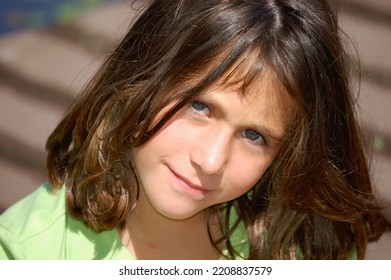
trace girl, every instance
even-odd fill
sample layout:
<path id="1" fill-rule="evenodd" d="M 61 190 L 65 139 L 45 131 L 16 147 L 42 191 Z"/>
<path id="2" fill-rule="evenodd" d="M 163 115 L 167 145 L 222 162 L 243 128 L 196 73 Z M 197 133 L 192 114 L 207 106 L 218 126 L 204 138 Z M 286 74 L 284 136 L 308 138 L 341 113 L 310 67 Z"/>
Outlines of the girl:
<path id="1" fill-rule="evenodd" d="M 103 258 L 172 259 L 215 259 L 219 258 L 272 259 L 333 259 L 364 258 L 367 243 L 377 239 L 387 226 L 374 197 L 354 111 L 346 66 L 346 55 L 342 46 L 336 17 L 325 0 L 212 0 L 208 1 L 166 0 L 152 2 L 135 23 L 48 139 L 47 144 L 47 166 L 50 182 L 8 210 L 0 219 L 0 258 L 75 259 Z"/>

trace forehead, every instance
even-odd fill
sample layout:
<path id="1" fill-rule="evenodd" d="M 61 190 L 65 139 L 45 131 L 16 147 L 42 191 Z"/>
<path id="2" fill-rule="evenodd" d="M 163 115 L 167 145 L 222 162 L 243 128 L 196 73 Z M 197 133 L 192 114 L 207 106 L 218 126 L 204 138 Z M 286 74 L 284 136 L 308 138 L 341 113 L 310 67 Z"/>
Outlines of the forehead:
<path id="1" fill-rule="evenodd" d="M 222 53 L 210 61 L 207 65 L 196 71 L 190 80 L 190 85 L 196 84 L 201 81 L 208 80 L 209 87 L 222 87 L 227 89 L 231 89 L 245 95 L 252 94 L 256 94 L 260 88 L 267 87 L 273 88 L 273 92 L 284 94 L 286 91 L 282 83 L 278 78 L 273 66 L 264 57 L 261 50 L 257 48 L 250 48 L 243 51 L 236 55 L 232 55 L 230 48 L 226 48 Z M 216 76 L 212 76 L 217 73 L 219 73 Z"/>
<path id="2" fill-rule="evenodd" d="M 273 107 L 283 108 L 287 112 L 291 112 L 290 108 L 294 105 L 292 99 L 275 72 L 262 58 L 259 54 L 260 53 L 252 51 L 254 52 L 247 52 L 236 60 L 232 67 L 226 70 L 220 79 L 214 82 L 213 87 L 219 87 L 245 96 L 252 102 L 254 107 L 262 105 L 270 105 L 271 107 L 269 111 L 274 111 Z"/>

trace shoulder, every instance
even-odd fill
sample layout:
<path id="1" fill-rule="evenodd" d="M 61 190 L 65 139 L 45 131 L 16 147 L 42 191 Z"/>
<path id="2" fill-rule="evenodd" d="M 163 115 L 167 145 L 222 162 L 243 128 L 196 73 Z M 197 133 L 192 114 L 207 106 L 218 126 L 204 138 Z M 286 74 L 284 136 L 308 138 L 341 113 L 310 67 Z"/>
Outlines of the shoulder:
<path id="1" fill-rule="evenodd" d="M 3 229 L 8 229 L 19 235 L 21 237 L 27 237 L 45 228 L 60 218 L 65 216 L 66 211 L 65 208 L 65 193 L 63 189 L 56 192 L 53 191 L 47 183 L 41 186 L 35 191 L 6 210 L 0 217 L 0 227 Z M 30 232 L 25 232 L 27 228 Z"/>
<path id="2" fill-rule="evenodd" d="M 105 231 L 101 233 L 97 233 L 86 226 L 82 222 L 71 217 L 67 212 L 65 195 L 66 191 L 66 186 L 55 192 L 51 188 L 48 184 L 44 184 L 31 194 L 6 210 L 0 217 L 0 259 L 51 259 L 55 260 L 66 259 L 132 259 L 134 258 L 122 243 L 122 241 L 116 229 Z"/>
<path id="3" fill-rule="evenodd" d="M 45 246 L 55 246 L 63 241 L 64 229 L 66 224 L 65 187 L 55 193 L 48 184 L 44 184 L 31 194 L 15 204 L 5 211 L 0 217 L 0 243 L 8 257 L 20 259 L 36 259 L 45 258 L 44 253 L 54 250 L 44 250 Z M 55 257 L 53 256 L 46 256 L 49 258 Z"/>

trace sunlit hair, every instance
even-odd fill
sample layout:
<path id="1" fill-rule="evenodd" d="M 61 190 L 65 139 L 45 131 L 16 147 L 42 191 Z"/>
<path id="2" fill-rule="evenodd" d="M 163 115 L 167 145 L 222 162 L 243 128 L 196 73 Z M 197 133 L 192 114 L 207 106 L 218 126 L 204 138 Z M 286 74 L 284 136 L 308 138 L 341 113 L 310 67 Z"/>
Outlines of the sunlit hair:
<path id="1" fill-rule="evenodd" d="M 66 183 L 68 209 L 72 215 L 97 231 L 107 230 L 123 226 L 138 196 L 139 186 L 132 162 L 131 148 L 144 144 L 178 111 L 204 90 L 218 82 L 231 81 L 239 72 L 240 65 L 246 65 L 246 73 L 240 77 L 240 88 L 243 93 L 267 72 L 276 79 L 276 94 L 288 93 L 293 103 L 289 127 L 280 152 L 265 174 L 250 192 L 232 201 L 212 207 L 209 214 L 220 214 L 223 236 L 221 240 L 212 240 L 218 249 L 223 241 L 230 259 L 237 255 L 229 237 L 235 225 L 230 219 L 233 208 L 238 214 L 238 221 L 244 222 L 249 236 L 251 259 L 287 259 L 291 258 L 322 259 L 350 258 L 355 252 L 360 259 L 364 257 L 367 242 L 377 239 L 385 229 L 385 222 L 376 204 L 356 120 L 346 67 L 346 55 L 342 46 L 336 17 L 324 0 L 224 0 L 195 1 L 189 0 L 165 0 L 152 2 L 137 20 L 85 89 L 47 141 L 47 165 L 50 182 L 55 189 Z M 169 104 L 174 105 L 164 116 L 156 120 L 156 116 Z"/>

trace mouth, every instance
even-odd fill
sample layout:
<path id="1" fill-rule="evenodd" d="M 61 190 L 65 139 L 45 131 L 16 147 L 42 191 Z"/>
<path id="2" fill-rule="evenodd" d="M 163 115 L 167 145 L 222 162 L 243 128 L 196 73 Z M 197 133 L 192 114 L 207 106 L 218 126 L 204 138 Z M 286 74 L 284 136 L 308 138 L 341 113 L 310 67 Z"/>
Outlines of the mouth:
<path id="1" fill-rule="evenodd" d="M 194 183 L 189 180 L 181 175 L 177 173 L 170 168 L 169 168 L 175 179 L 182 189 L 189 193 L 193 195 L 200 196 L 204 196 L 211 192 L 213 191 L 205 188 L 200 185 Z"/>

